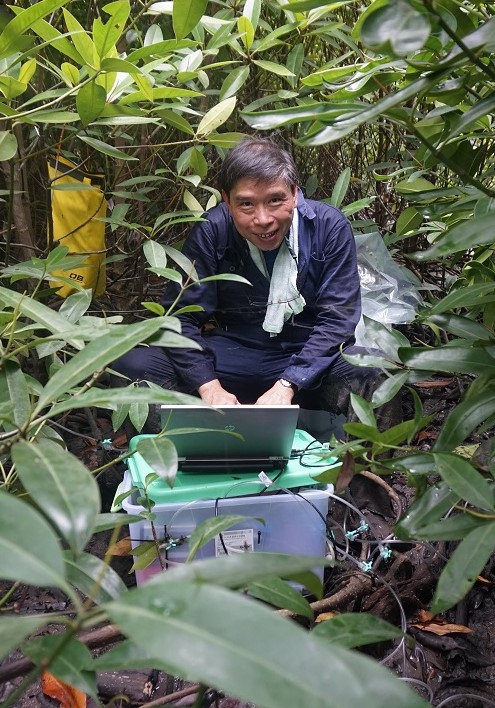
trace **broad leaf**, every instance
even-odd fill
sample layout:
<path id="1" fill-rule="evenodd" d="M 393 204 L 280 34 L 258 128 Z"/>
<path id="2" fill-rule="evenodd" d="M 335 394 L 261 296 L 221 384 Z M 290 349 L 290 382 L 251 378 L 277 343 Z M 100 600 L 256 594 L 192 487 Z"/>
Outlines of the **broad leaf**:
<path id="1" fill-rule="evenodd" d="M 41 515 L 24 502 L 5 492 L 0 492 L 0 555 L 2 559 L 0 566 L 0 578 L 7 580 L 16 581 L 36 586 L 65 588 L 63 555 L 54 531 Z"/>
<path id="2" fill-rule="evenodd" d="M 106 101 L 106 93 L 105 89 L 94 81 L 90 81 L 81 87 L 78 92 L 76 98 L 76 107 L 82 123 L 85 128 L 103 113 Z"/>
<path id="3" fill-rule="evenodd" d="M 495 413 L 495 387 L 491 385 L 487 385 L 485 389 L 473 396 L 470 396 L 458 404 L 447 417 L 441 429 L 434 446 L 435 452 L 451 452 L 459 445 L 474 431 Z"/>
<path id="4" fill-rule="evenodd" d="M 495 545 L 495 522 L 481 526 L 467 535 L 456 548 L 450 557 L 440 576 L 433 600 L 432 607 L 432 613 L 437 614 L 455 606 L 469 591 L 482 571 L 485 564 L 493 552 Z"/>
<path id="5" fill-rule="evenodd" d="M 67 319 L 45 305 L 25 295 L 0 286 L 0 301 L 8 306 L 18 310 L 25 316 L 42 325 L 55 334 L 59 334 L 67 330 Z M 66 340 L 77 349 L 81 349 L 84 345 L 75 338 L 72 337 Z"/>
<path id="6" fill-rule="evenodd" d="M 493 214 L 486 214 L 477 218 L 472 218 L 464 220 L 437 238 L 431 247 L 424 251 L 415 254 L 415 258 L 422 261 L 440 258 L 444 256 L 449 256 L 453 253 L 468 250 L 477 245 L 489 245 L 493 243 Z"/>
<path id="7" fill-rule="evenodd" d="M 26 376 L 19 365 L 15 361 L 4 361 L 3 371 L 0 371 L 0 391 L 5 384 L 5 393 L 9 395 L 11 401 L 13 406 L 13 421 L 20 429 L 28 422 L 31 411 L 31 407 L 30 392 Z"/>
<path id="8" fill-rule="evenodd" d="M 268 577 L 264 579 L 248 585 L 247 590 L 248 594 L 258 599 L 275 607 L 286 609 L 302 617 L 306 617 L 311 620 L 313 619 L 313 611 L 300 592 L 279 578 L 275 577 Z"/>
<path id="9" fill-rule="evenodd" d="M 137 446 L 137 450 L 151 468 L 157 474 L 172 488 L 178 469 L 178 458 L 177 451 L 171 440 L 165 437 L 157 437 L 154 436 L 141 439 Z"/>
<path id="10" fill-rule="evenodd" d="M 189 552 L 187 560 L 189 561 L 193 559 L 200 548 L 208 542 L 227 529 L 244 520 L 249 517 L 237 515 L 219 515 L 209 519 L 199 524 L 192 533 L 189 542 Z"/>
<path id="11" fill-rule="evenodd" d="M 310 706 L 314 708 L 346 708 L 350 705 L 359 705 L 365 695 L 368 708 L 381 708 L 385 702 L 410 708 L 424 707 L 426 703 L 369 658 L 339 648 L 327 646 L 300 628 L 249 599 L 221 588 L 205 584 L 187 583 L 170 584 L 166 592 L 156 594 L 157 586 L 149 583 L 108 606 L 109 618 L 150 655 L 160 657 L 171 673 L 180 675 L 187 680 L 199 681 L 239 698 L 270 708 Z M 194 662 L 191 661 L 191 646 L 194 646 Z"/>
<path id="12" fill-rule="evenodd" d="M 0 131 L 0 162 L 5 161 L 12 159 L 16 155 L 17 151 L 17 140 L 14 134 L 7 131 Z"/>
<path id="13" fill-rule="evenodd" d="M 222 125 L 223 125 L 230 116 L 234 109 L 236 104 L 236 97 L 234 96 L 223 100 L 207 112 L 198 125 L 196 133 L 199 136 L 203 136 L 215 131 Z"/>
<path id="14" fill-rule="evenodd" d="M 436 453 L 433 455 L 437 470 L 443 480 L 447 483 L 454 493 L 474 506 L 493 513 L 495 509 L 493 501 L 493 489 L 469 461 L 461 457 L 454 455 Z"/>
<path id="15" fill-rule="evenodd" d="M 0 37 L 0 58 L 13 54 L 17 49 L 17 44 L 21 36 L 35 24 L 40 19 L 49 14 L 54 12 L 70 0 L 40 0 L 29 7 L 24 9 L 5 26 Z"/>
<path id="16" fill-rule="evenodd" d="M 96 604 L 102 604 L 118 597 L 127 590 L 122 580 L 114 570 L 102 560 L 96 556 L 85 552 L 75 557 L 69 552 L 65 552 L 65 557 L 67 580 L 86 596 L 91 598 Z"/>
<path id="17" fill-rule="evenodd" d="M 103 369 L 122 355 L 145 340 L 159 329 L 165 322 L 167 318 L 155 318 L 147 321 L 127 325 L 122 328 L 118 326 L 106 334 L 87 344 L 85 348 L 77 354 L 52 376 L 40 395 L 37 406 L 38 411 L 42 410 L 45 405 L 56 400 L 75 386 L 98 371 Z"/>
<path id="18" fill-rule="evenodd" d="M 322 639 L 349 649 L 370 644 L 397 639 L 403 636 L 402 632 L 396 627 L 377 616 L 365 613 L 343 613 L 317 624 L 312 633 Z"/>
<path id="19" fill-rule="evenodd" d="M 460 498 L 443 482 L 430 486 L 420 498 L 415 501 L 403 515 L 394 530 L 397 537 L 404 540 L 408 540 L 416 537 L 416 533 L 420 534 L 423 526 L 436 522 L 446 514 L 454 505 L 458 503 Z"/>
<path id="20" fill-rule="evenodd" d="M 50 520 L 76 555 L 82 550 L 93 533 L 93 528 L 100 506 L 100 498 L 98 486 L 94 478 L 78 458 L 59 446 L 31 443 L 21 440 L 13 446 L 12 457 L 23 485 L 37 505 Z"/>
<path id="21" fill-rule="evenodd" d="M 74 637 L 68 637 L 64 634 L 54 634 L 41 637 L 37 637 L 23 647 L 24 653 L 35 663 L 51 673 L 62 681 L 88 694 L 98 703 L 96 680 L 91 653 L 85 645 Z M 47 659 L 53 655 L 53 659 L 46 667 Z"/>
<path id="22" fill-rule="evenodd" d="M 495 371 L 494 347 L 486 347 L 474 348 L 470 345 L 465 347 L 460 346 L 442 347 L 434 349 L 429 348 L 399 349 L 399 355 L 404 364 L 411 368 L 425 371 L 457 373 L 494 375 Z"/>
<path id="23" fill-rule="evenodd" d="M 121 150 L 114 147 L 98 139 L 79 134 L 77 137 L 84 142 L 97 151 L 116 159 L 129 161 L 134 160 L 138 160 L 138 158 L 127 154 Z"/>
<path id="24" fill-rule="evenodd" d="M 179 2 L 174 2 L 172 18 L 175 37 L 179 40 L 184 38 L 194 29 L 201 19 L 206 10 L 207 4 L 207 0 L 182 0 Z"/>
<path id="25" fill-rule="evenodd" d="M 21 616 L 17 615 L 8 615 L 4 614 L 0 616 L 0 660 L 7 656 L 10 652 L 20 646 L 23 641 L 38 629 L 49 623 L 56 622 L 56 617 L 52 614 L 47 613 L 46 615 L 25 615 Z"/>
<path id="26" fill-rule="evenodd" d="M 459 541 L 466 537 L 469 533 L 488 523 L 490 525 L 494 522 L 480 519 L 479 517 L 466 513 L 456 513 L 448 517 L 436 522 L 426 524 L 416 531 L 415 538 L 430 541 Z"/>

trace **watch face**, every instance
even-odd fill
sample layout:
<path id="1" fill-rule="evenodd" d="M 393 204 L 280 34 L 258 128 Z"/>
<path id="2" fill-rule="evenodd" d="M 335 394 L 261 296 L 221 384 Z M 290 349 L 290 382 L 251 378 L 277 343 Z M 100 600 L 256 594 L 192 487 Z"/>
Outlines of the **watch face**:
<path id="1" fill-rule="evenodd" d="M 280 383 L 285 387 L 292 388 L 292 383 L 284 379 L 279 379 Z"/>

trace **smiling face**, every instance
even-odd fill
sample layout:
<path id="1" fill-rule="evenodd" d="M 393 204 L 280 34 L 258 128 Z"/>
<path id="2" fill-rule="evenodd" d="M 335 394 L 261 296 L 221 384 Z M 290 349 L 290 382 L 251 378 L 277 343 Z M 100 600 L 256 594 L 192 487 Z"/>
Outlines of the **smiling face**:
<path id="1" fill-rule="evenodd" d="M 268 251 L 276 249 L 281 245 L 290 228 L 297 199 L 297 187 L 290 188 L 282 179 L 268 182 L 256 180 L 251 178 L 242 178 L 236 182 L 228 195 L 223 191 L 223 197 L 228 207 L 236 228 L 240 235 L 262 251 Z"/>

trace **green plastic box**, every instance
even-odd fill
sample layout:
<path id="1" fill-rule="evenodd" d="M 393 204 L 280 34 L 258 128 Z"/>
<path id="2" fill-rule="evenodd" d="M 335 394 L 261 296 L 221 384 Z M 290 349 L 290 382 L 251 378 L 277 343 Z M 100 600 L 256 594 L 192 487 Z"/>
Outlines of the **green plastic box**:
<path id="1" fill-rule="evenodd" d="M 153 482 L 148 487 L 148 497 L 157 504 L 186 503 L 208 498 L 212 499 L 253 495 L 257 494 L 267 487 L 259 480 L 258 472 L 223 472 L 213 473 L 209 471 L 204 473 L 178 472 L 172 489 L 162 478 Z M 278 470 L 265 473 L 267 477 L 274 481 L 269 491 L 313 487 L 320 484 L 313 477 L 328 468 L 336 466 L 338 460 L 314 438 L 305 431 L 297 429 L 295 434 L 293 446 L 294 450 L 301 451 L 299 456 L 291 459 L 283 471 Z M 137 450 L 140 440 L 154 436 L 146 435 L 137 435 L 130 440 L 129 449 L 134 453 L 127 462 L 133 485 L 141 489 L 145 487 L 145 478 L 154 471 Z"/>

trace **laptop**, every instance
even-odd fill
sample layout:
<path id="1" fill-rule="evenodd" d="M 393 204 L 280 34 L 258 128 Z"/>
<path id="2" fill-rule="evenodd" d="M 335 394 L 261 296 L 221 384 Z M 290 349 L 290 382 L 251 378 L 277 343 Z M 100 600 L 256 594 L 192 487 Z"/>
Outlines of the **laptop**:
<path id="1" fill-rule="evenodd" d="M 299 406 L 226 405 L 214 408 L 191 405 L 161 405 L 161 423 L 177 450 L 179 470 L 199 472 L 245 471 L 247 472 L 270 471 L 284 468 L 290 458 L 298 418 Z"/>

